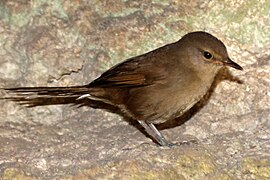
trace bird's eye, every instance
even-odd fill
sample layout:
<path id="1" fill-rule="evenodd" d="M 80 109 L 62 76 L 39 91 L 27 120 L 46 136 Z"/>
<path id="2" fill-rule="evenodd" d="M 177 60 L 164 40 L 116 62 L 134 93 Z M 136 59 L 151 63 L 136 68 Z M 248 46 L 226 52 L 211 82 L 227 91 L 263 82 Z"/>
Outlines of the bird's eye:
<path id="1" fill-rule="evenodd" d="M 207 51 L 206 50 L 203 54 L 206 59 L 211 59 L 213 57 L 211 53 Z"/>

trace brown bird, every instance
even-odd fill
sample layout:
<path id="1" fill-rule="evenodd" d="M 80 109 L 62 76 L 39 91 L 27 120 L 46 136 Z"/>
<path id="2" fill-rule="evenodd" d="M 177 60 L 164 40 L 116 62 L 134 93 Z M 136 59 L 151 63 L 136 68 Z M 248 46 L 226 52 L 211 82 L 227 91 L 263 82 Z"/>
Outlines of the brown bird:
<path id="1" fill-rule="evenodd" d="M 144 128 L 149 135 L 161 146 L 169 146 L 170 144 L 157 129 L 154 124 L 158 124 L 178 117 L 188 110 L 205 95 L 212 83 L 219 69 L 226 65 L 242 71 L 242 67 L 231 60 L 228 55 L 225 45 L 215 37 L 205 32 L 199 31 L 189 33 L 185 35 L 178 41 L 164 46 L 145 54 L 128 59 L 104 72 L 101 76 L 87 85 L 70 87 L 26 87 L 4 88 L 10 95 L 7 99 L 20 101 L 44 97 L 48 98 L 61 97 L 73 97 L 77 99 L 89 98 L 91 100 L 98 101 L 115 106 L 132 119 L 137 120 Z"/>

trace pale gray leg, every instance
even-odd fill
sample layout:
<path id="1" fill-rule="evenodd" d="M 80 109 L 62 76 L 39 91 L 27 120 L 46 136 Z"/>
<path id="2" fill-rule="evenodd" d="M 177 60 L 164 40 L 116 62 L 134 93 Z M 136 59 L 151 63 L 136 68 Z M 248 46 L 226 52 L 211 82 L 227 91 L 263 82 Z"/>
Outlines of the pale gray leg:
<path id="1" fill-rule="evenodd" d="M 144 128 L 145 130 L 157 143 L 162 146 L 169 146 L 171 145 L 165 138 L 158 130 L 154 125 L 155 124 L 144 122 L 146 121 L 138 121 Z"/>

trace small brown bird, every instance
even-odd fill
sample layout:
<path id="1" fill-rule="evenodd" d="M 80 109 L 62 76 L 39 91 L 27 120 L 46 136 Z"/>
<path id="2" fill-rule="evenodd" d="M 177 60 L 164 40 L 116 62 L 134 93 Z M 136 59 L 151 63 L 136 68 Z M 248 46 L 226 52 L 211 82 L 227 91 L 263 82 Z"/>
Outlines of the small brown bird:
<path id="1" fill-rule="evenodd" d="M 88 85 L 69 87 L 30 87 L 4 88 L 10 95 L 7 99 L 20 101 L 44 97 L 73 97 L 77 99 L 88 98 L 95 101 L 98 101 L 115 106 L 128 116 L 138 121 L 144 128 L 149 135 L 161 146 L 171 145 L 156 128 L 154 124 L 158 124 L 178 117 L 188 110 L 205 95 L 212 83 L 219 69 L 224 66 L 229 66 L 242 71 L 242 67 L 231 60 L 228 55 L 225 45 L 215 37 L 205 32 L 200 31 L 189 33 L 184 36 L 178 41 L 164 46 L 142 55 L 128 59 L 104 72 L 101 76 Z"/>

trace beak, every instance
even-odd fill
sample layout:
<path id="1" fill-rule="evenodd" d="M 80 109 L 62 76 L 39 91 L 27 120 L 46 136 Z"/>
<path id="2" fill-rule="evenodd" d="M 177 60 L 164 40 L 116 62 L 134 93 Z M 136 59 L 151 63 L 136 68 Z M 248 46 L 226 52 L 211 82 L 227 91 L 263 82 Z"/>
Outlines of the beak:
<path id="1" fill-rule="evenodd" d="M 224 64 L 224 65 L 232 67 L 239 70 L 243 70 L 243 68 L 239 65 L 233 61 L 229 58 L 226 59 L 221 62 Z"/>

